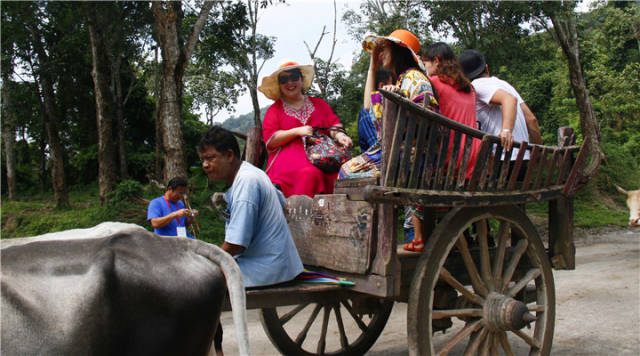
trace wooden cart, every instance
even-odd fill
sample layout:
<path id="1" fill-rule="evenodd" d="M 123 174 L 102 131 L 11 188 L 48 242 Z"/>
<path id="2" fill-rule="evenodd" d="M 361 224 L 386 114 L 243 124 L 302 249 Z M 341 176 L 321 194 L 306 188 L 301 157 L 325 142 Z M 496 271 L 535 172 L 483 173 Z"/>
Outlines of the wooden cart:
<path id="1" fill-rule="evenodd" d="M 308 268 L 356 282 L 353 287 L 295 282 L 268 288 L 246 290 L 248 308 L 260 308 L 264 328 L 273 343 L 285 355 L 361 355 L 367 352 L 383 330 L 395 302 L 407 302 L 407 330 L 410 355 L 477 354 L 481 355 L 516 354 L 548 355 L 551 349 L 555 314 L 555 297 L 552 267 L 573 269 L 574 265 L 571 197 L 577 186 L 587 155 L 584 147 L 565 145 L 554 147 L 515 142 L 520 151 L 513 160 L 512 151 L 503 152 L 499 138 L 457 123 L 389 92 L 383 92 L 386 99 L 383 134 L 383 173 L 380 177 L 337 181 L 334 195 L 295 196 L 288 199 L 287 214 L 290 227 L 303 262 Z M 422 206 L 425 212 L 425 249 L 423 253 L 405 252 L 398 243 L 398 209 L 405 205 Z M 524 210 L 525 202 L 549 200 L 550 218 L 549 242 L 546 247 Z M 456 172 L 466 172 L 472 140 L 482 141 L 478 157 L 470 178 Z M 524 152 L 529 152 L 530 160 L 525 165 Z"/>

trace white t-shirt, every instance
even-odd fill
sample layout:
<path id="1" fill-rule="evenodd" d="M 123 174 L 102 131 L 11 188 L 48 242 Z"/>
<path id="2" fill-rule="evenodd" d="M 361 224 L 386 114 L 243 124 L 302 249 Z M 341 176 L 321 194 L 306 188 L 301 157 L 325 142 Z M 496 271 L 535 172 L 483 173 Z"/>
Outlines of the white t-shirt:
<path id="1" fill-rule="evenodd" d="M 473 79 L 472 84 L 476 93 L 476 109 L 477 119 L 480 124 L 480 129 L 485 132 L 498 136 L 502 129 L 502 110 L 501 105 L 490 103 L 491 99 L 498 89 L 502 89 L 517 98 L 516 118 L 514 127 L 512 133 L 514 140 L 520 142 L 529 141 L 529 137 L 524 114 L 520 106 L 524 101 L 515 89 L 507 82 L 496 77 L 484 77 Z M 510 159 L 515 160 L 519 149 L 514 148 Z M 529 152 L 525 152 L 524 159 L 529 160 Z"/>

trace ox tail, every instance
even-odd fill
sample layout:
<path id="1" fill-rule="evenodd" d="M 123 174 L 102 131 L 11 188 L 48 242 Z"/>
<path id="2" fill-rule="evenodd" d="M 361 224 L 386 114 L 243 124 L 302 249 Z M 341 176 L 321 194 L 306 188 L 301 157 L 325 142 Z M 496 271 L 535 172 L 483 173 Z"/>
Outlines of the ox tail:
<path id="1" fill-rule="evenodd" d="M 197 245 L 195 252 L 206 257 L 218 265 L 221 269 L 225 277 L 227 284 L 234 323 L 236 329 L 239 351 L 240 355 L 250 355 L 250 347 L 248 337 L 248 322 L 246 308 L 246 298 L 244 285 L 241 271 L 234 258 L 224 250 L 215 245 L 202 243 Z"/>

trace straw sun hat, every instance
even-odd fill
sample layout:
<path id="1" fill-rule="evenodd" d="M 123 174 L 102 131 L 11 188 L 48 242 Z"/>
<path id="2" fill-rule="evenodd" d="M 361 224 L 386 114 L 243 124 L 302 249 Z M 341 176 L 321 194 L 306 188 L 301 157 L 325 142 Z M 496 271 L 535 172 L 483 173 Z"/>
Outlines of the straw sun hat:
<path id="1" fill-rule="evenodd" d="M 404 29 L 397 29 L 387 36 L 380 36 L 372 34 L 366 35 L 362 44 L 364 49 L 371 53 L 375 45 L 375 41 L 378 39 L 383 39 L 388 40 L 396 44 L 409 49 L 420 69 L 425 70 L 424 66 L 421 59 L 418 54 L 421 47 L 419 39 L 412 33 Z"/>
<path id="2" fill-rule="evenodd" d="M 305 91 L 311 87 L 312 82 L 314 75 L 314 70 L 312 65 L 300 65 L 294 61 L 284 61 L 275 72 L 268 76 L 262 78 L 262 82 L 258 89 L 268 98 L 274 100 L 278 100 L 280 97 L 280 89 L 278 81 L 278 75 L 283 72 L 298 68 L 302 72 L 303 80 L 303 84 L 302 86 Z"/>

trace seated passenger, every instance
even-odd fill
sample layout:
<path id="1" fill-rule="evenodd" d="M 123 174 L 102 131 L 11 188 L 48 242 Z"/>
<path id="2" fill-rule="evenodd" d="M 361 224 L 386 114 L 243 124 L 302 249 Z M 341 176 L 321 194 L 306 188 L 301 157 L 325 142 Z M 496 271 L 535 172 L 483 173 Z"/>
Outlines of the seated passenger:
<path id="1" fill-rule="evenodd" d="M 426 47 L 421 54 L 422 59 L 431 81 L 438 94 L 440 113 L 451 119 L 471 127 L 477 129 L 475 94 L 470 82 L 465 76 L 451 48 L 445 43 L 439 42 Z M 405 250 L 414 251 L 421 251 L 424 245 L 422 230 L 422 209 L 415 209 L 412 215 L 412 220 L 414 227 L 414 239 L 404 247 Z M 471 148 L 467 169 L 464 173 L 466 180 L 470 178 L 481 143 L 479 139 L 474 139 Z M 457 162 L 460 162 L 463 154 L 466 135 L 462 135 Z M 451 155 L 454 138 L 451 134 L 447 158 Z"/>
<path id="2" fill-rule="evenodd" d="M 366 86 L 367 90 L 375 91 L 373 79 L 375 71 L 382 66 L 391 72 L 396 79 L 395 85 L 385 85 L 382 89 L 401 93 L 406 97 L 416 103 L 421 103 L 428 99 L 428 109 L 438 112 L 438 102 L 434 95 L 433 89 L 424 69 L 423 65 L 417 54 L 420 49 L 420 43 L 417 37 L 409 31 L 402 29 L 397 29 L 388 36 L 375 36 L 375 45 L 372 52 Z M 375 157 L 372 153 L 372 147 L 368 151 L 343 164 L 340 174 L 340 178 L 351 178 L 358 177 L 368 171 L 374 177 L 379 167 L 375 162 Z M 382 116 L 382 120 L 387 119 Z"/>
<path id="3" fill-rule="evenodd" d="M 387 84 L 388 85 L 393 83 L 392 73 L 382 67 L 375 72 L 375 85 L 376 91 L 371 92 L 371 85 L 365 85 L 363 104 L 363 109 L 360 111 L 358 119 L 358 130 L 359 144 L 362 152 L 365 152 L 381 139 L 381 132 L 380 121 L 382 117 L 382 95 L 376 90 Z M 368 75 L 367 82 L 373 79 L 369 77 L 374 72 L 370 71 Z M 372 61 L 369 62 L 371 67 Z"/>
<path id="4" fill-rule="evenodd" d="M 292 280 L 304 270 L 283 212 L 285 200 L 281 192 L 276 189 L 263 171 L 247 162 L 241 160 L 237 141 L 231 132 L 218 126 L 214 126 L 203 135 L 197 147 L 204 171 L 211 181 L 226 182 L 230 187 L 223 197 L 227 203 L 227 214 L 225 228 L 225 240 L 221 247 L 235 258 L 242 273 L 244 285 L 248 287 L 267 286 Z M 222 329 L 220 323 L 213 343 L 218 354 L 222 354 Z"/>
<path id="5" fill-rule="evenodd" d="M 422 59 L 432 84 L 438 94 L 440 113 L 448 118 L 478 130 L 476 116 L 476 97 L 471 83 L 465 76 L 450 46 L 442 42 L 438 42 L 426 47 L 422 53 Z M 468 166 L 466 172 L 466 179 L 470 178 L 481 143 L 477 138 L 472 143 Z M 462 135 L 460 144 L 458 161 L 459 163 L 464 151 L 464 142 L 466 135 Z M 451 134 L 448 157 L 451 153 L 454 138 Z"/>
<path id="6" fill-rule="evenodd" d="M 316 194 L 321 193 L 332 194 L 337 173 L 326 173 L 309 162 L 305 150 L 302 137 L 313 135 L 313 127 L 321 127 L 342 126 L 340 120 L 323 99 L 306 96 L 303 92 L 310 88 L 314 73 L 312 65 L 300 65 L 295 62 L 285 62 L 271 75 L 263 78 L 261 85 L 258 89 L 266 96 L 275 101 L 268 110 L 265 116 L 263 124 L 263 136 L 269 155 L 266 172 L 273 183 L 279 185 L 286 197 L 293 195 L 305 195 L 312 197 Z M 344 133 L 336 130 L 331 130 L 330 135 L 339 144 L 351 149 L 353 144 L 351 138 Z"/>

